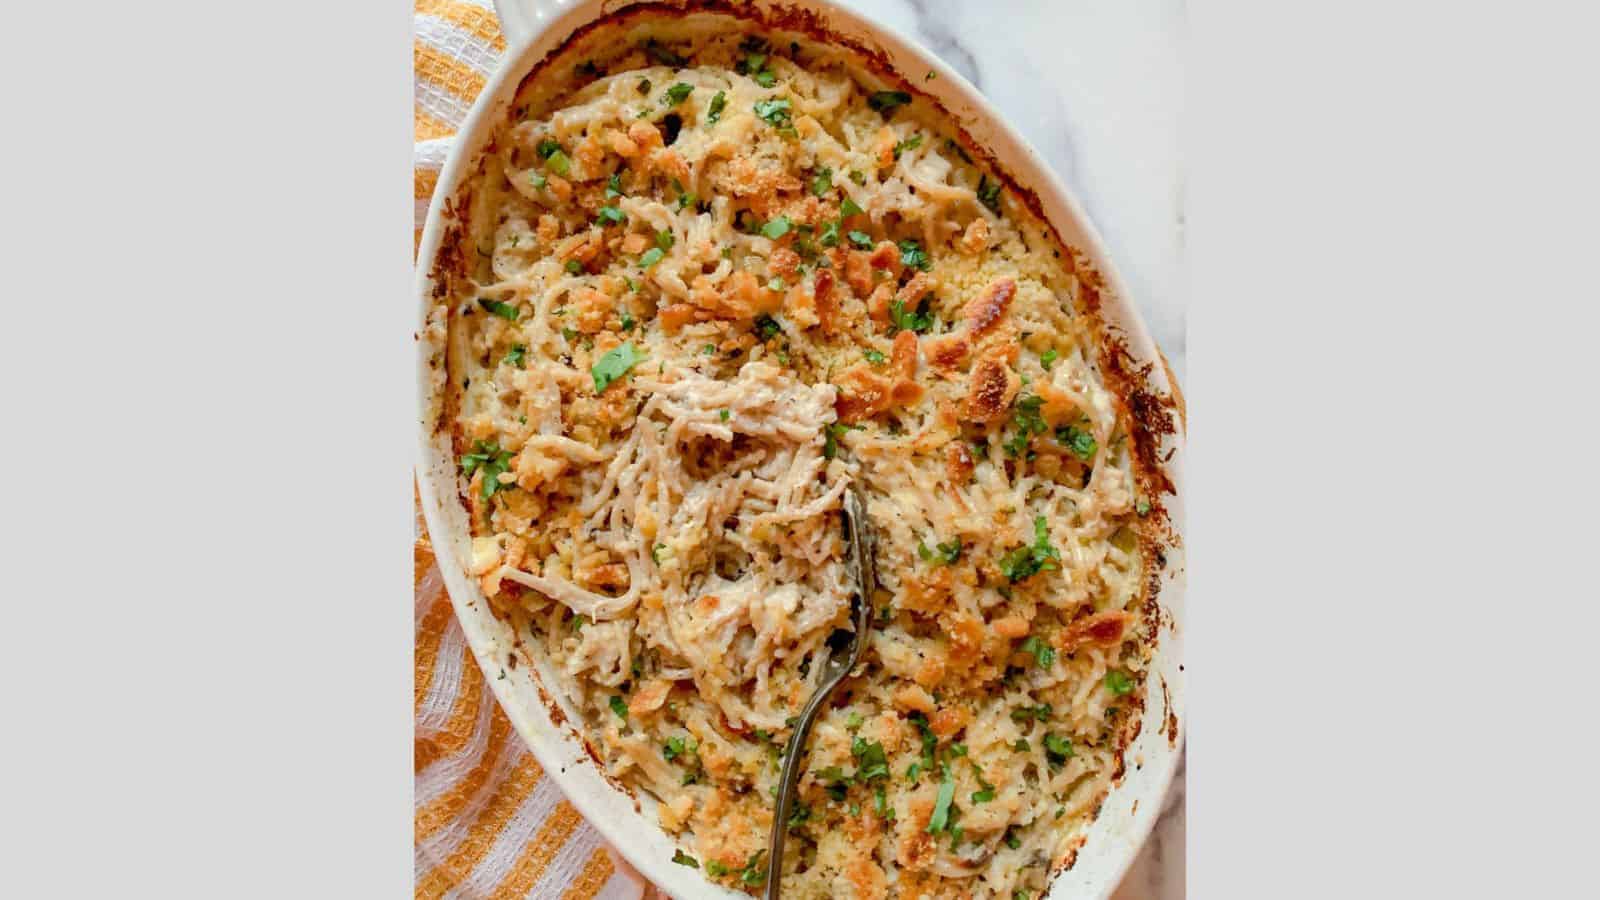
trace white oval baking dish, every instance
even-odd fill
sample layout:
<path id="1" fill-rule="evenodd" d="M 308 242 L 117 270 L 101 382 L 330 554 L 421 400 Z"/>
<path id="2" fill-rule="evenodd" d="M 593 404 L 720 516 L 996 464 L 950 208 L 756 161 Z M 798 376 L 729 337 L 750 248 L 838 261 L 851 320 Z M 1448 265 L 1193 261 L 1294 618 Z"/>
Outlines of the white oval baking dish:
<path id="1" fill-rule="evenodd" d="M 1179 428 L 1160 438 L 1161 467 L 1174 487 L 1162 500 L 1172 531 L 1160 570 L 1160 628 L 1155 658 L 1150 668 L 1140 730 L 1125 752 L 1126 771 L 1107 797 L 1070 866 L 1053 878 L 1046 900 L 1110 897 L 1152 828 L 1180 758 L 1184 730 L 1182 650 L 1184 584 L 1181 396 L 1085 211 L 1039 156 L 970 84 L 931 53 L 892 30 L 826 0 L 755 0 L 731 4 L 741 12 L 769 21 L 801 15 L 814 27 L 866 48 L 881 65 L 939 104 L 1017 183 L 1033 191 L 1038 208 L 1066 244 L 1083 254 L 1100 277 L 1101 316 L 1121 333 L 1149 398 L 1176 398 Z M 419 327 L 418 371 L 420 452 L 417 474 L 424 514 L 453 606 L 480 666 L 497 676 L 487 680 L 515 728 L 570 801 L 639 872 L 677 899 L 746 896 L 712 885 L 697 871 L 671 863 L 676 844 L 655 824 L 648 797 L 635 799 L 605 780 L 571 726 L 576 717 L 564 699 L 543 686 L 551 682 L 542 662 L 517 647 L 509 627 L 495 616 L 463 564 L 469 558 L 470 532 L 458 490 L 457 465 L 447 432 L 438 431 L 440 380 L 435 376 L 440 350 Z M 449 224 L 448 205 L 525 74 L 587 25 L 619 11 L 646 4 L 649 0 L 496 0 L 509 51 L 470 112 L 442 170 L 417 253 L 417 287 L 423 324 L 433 304 L 435 263 Z M 668 0 L 665 6 L 704 8 L 698 0 Z"/>

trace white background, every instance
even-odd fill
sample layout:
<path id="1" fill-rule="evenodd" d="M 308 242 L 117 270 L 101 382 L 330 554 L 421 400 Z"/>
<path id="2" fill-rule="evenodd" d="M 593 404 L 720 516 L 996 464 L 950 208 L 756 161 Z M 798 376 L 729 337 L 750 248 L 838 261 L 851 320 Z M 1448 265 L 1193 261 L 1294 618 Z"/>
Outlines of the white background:
<path id="1" fill-rule="evenodd" d="M 1184 131 L 1189 179 L 1191 521 L 1189 888 L 1194 897 L 1576 896 L 1587 893 L 1594 795 L 1593 368 L 1597 175 L 1595 13 L 1581 4 L 1193 2 Z M 8 896 L 400 896 L 409 891 L 411 825 L 409 579 L 410 354 L 409 8 L 293 2 L 249 7 L 170 3 L 34 6 L 13 13 L 0 65 L 8 101 L 5 375 L 6 651 L 0 658 L 8 723 L 4 775 Z"/>

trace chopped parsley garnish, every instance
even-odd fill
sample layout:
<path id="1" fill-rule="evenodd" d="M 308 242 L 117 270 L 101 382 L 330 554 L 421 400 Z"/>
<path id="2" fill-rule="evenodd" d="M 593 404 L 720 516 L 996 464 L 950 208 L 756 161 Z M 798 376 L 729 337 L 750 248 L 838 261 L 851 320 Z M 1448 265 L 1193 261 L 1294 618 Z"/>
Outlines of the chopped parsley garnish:
<path id="1" fill-rule="evenodd" d="M 770 239 L 776 240 L 788 233 L 792 225 L 791 221 L 785 216 L 781 215 L 761 227 L 761 233 Z"/>
<path id="2" fill-rule="evenodd" d="M 1014 721 L 1023 722 L 1034 719 L 1040 722 L 1047 722 L 1052 714 L 1052 707 L 1048 704 L 1039 704 L 1038 706 L 1017 708 L 1011 711 L 1010 716 Z"/>
<path id="3" fill-rule="evenodd" d="M 513 366 L 517 368 L 525 368 L 527 346 L 521 343 L 512 345 L 512 347 L 503 358 L 502 362 Z"/>
<path id="4" fill-rule="evenodd" d="M 818 242 L 824 247 L 833 248 L 839 243 L 841 225 L 839 221 L 828 221 L 823 226 L 819 234 Z"/>
<path id="5" fill-rule="evenodd" d="M 853 732 L 858 729 L 864 724 L 864 720 L 860 713 L 852 710 L 847 716 L 846 723 L 847 729 Z"/>
<path id="6" fill-rule="evenodd" d="M 626 721 L 628 712 L 628 708 L 626 703 L 619 695 L 613 695 L 609 701 L 610 709 L 620 718 Z"/>
<path id="7" fill-rule="evenodd" d="M 1134 689 L 1134 682 L 1126 673 L 1120 670 L 1112 670 L 1107 673 L 1104 682 L 1106 687 L 1114 696 L 1124 696 Z"/>
<path id="8" fill-rule="evenodd" d="M 500 450 L 497 441 L 480 441 L 476 442 L 473 452 L 461 456 L 460 463 L 463 474 L 470 478 L 476 470 L 482 469 L 483 475 L 480 492 L 481 498 L 486 501 L 502 488 L 499 476 L 510 468 L 512 453 Z"/>
<path id="9" fill-rule="evenodd" d="M 677 200 L 677 211 L 681 211 L 688 207 L 694 206 L 698 206 L 698 199 L 696 195 L 692 193 L 680 193 Z"/>
<path id="10" fill-rule="evenodd" d="M 605 191 L 605 196 L 608 200 L 622 195 L 622 190 L 620 180 L 620 172 L 613 174 L 609 177 Z"/>
<path id="11" fill-rule="evenodd" d="M 1096 441 L 1091 433 L 1068 425 L 1060 427 L 1056 431 L 1057 440 L 1068 448 L 1076 457 L 1085 462 L 1091 461 L 1094 457 L 1098 446 Z"/>
<path id="12" fill-rule="evenodd" d="M 664 257 L 665 253 L 661 248 L 657 247 L 647 251 L 639 258 L 638 263 L 640 269 L 647 269 L 657 263 Z"/>
<path id="13" fill-rule="evenodd" d="M 1032 749 L 1029 743 L 1026 739 L 1019 739 L 1013 744 L 1012 750 L 1019 752 L 1028 752 Z"/>
<path id="14" fill-rule="evenodd" d="M 644 50 L 649 58 L 661 65 L 677 68 L 681 68 L 688 62 L 687 58 L 674 53 L 658 43 L 655 39 L 651 38 L 645 43 Z"/>
<path id="15" fill-rule="evenodd" d="M 905 330 L 917 333 L 927 333 L 932 327 L 933 319 L 929 309 L 929 298 L 925 296 L 915 311 L 907 311 L 903 300 L 897 299 L 891 302 L 890 308 L 891 320 L 896 330 Z"/>
<path id="16" fill-rule="evenodd" d="M 764 340 L 769 340 L 779 335 L 782 331 L 782 325 L 769 314 L 762 314 L 754 320 L 754 330 Z"/>
<path id="17" fill-rule="evenodd" d="M 582 274 L 584 271 L 584 266 L 582 262 L 576 259 L 568 259 L 564 265 L 565 270 L 572 274 Z"/>
<path id="18" fill-rule="evenodd" d="M 978 767 L 974 764 L 974 772 L 981 789 L 970 794 L 970 802 L 974 805 L 993 801 L 996 796 L 996 787 L 984 779 Z"/>
<path id="19" fill-rule="evenodd" d="M 630 332 L 636 326 L 636 321 L 630 313 L 624 312 L 621 318 L 621 327 L 624 332 Z"/>
<path id="20" fill-rule="evenodd" d="M 707 861 L 706 868 L 706 872 L 713 877 L 721 877 L 727 874 L 730 870 L 726 865 L 717 860 L 713 859 Z"/>
<path id="21" fill-rule="evenodd" d="M 569 174 L 570 170 L 570 161 L 566 155 L 558 149 L 557 151 L 550 155 L 546 161 L 547 167 L 558 175 L 565 176 Z"/>
<path id="22" fill-rule="evenodd" d="M 848 175 L 852 181 L 858 185 L 864 185 L 866 180 L 865 174 L 859 170 L 851 170 Z"/>
<path id="23" fill-rule="evenodd" d="M 710 124 L 718 121 L 726 105 L 726 96 L 725 91 L 720 90 L 713 96 L 709 106 L 707 120 Z"/>
<path id="24" fill-rule="evenodd" d="M 699 865 L 698 861 L 692 856 L 686 854 L 680 849 L 676 849 L 671 861 L 678 864 L 698 869 Z"/>
<path id="25" fill-rule="evenodd" d="M 478 298 L 479 305 L 484 309 L 494 315 L 510 321 L 516 321 L 519 315 L 519 311 L 516 306 L 507 303 L 486 298 Z"/>
<path id="26" fill-rule="evenodd" d="M 548 159 L 554 154 L 561 151 L 560 143 L 548 138 L 540 141 L 536 148 L 536 152 L 539 157 L 543 159 Z"/>
<path id="27" fill-rule="evenodd" d="M 811 191 L 814 196 L 821 197 L 832 188 L 832 169 L 824 167 L 818 171 L 816 175 L 812 178 Z"/>
<path id="28" fill-rule="evenodd" d="M 657 246 L 663 253 L 670 250 L 675 243 L 675 235 L 670 231 L 661 231 L 656 234 L 655 238 L 655 242 Z"/>
<path id="29" fill-rule="evenodd" d="M 911 102 L 911 97 L 908 93 L 901 91 L 878 91 L 869 96 L 868 103 L 871 108 L 882 113 L 888 113 L 897 107 Z"/>
<path id="30" fill-rule="evenodd" d="M 753 110 L 755 114 L 770 125 L 781 130 L 792 128 L 792 104 L 790 100 L 785 98 L 770 98 L 754 103 Z"/>
<path id="31" fill-rule="evenodd" d="M 670 761 L 674 760 L 685 752 L 685 744 L 683 738 L 679 737 L 672 737 L 667 740 L 663 747 L 663 756 L 666 760 Z"/>
<path id="32" fill-rule="evenodd" d="M 950 821 L 950 811 L 955 789 L 954 780 L 948 766 L 946 764 L 943 768 L 943 779 L 936 798 L 935 807 L 925 832 L 932 834 L 937 834 L 945 831 Z"/>
<path id="33" fill-rule="evenodd" d="M 1059 760 L 1064 760 L 1074 755 L 1074 751 L 1070 740 L 1053 733 L 1045 735 L 1044 742 L 1048 756 L 1053 757 Z"/>
<path id="34" fill-rule="evenodd" d="M 1020 398 L 1016 402 L 1012 421 L 1017 430 L 1011 438 L 1001 443 L 1010 457 L 1020 456 L 1027 448 L 1033 435 L 1046 432 L 1048 428 L 1040 413 L 1043 400 L 1040 396 L 1032 395 Z"/>
<path id="35" fill-rule="evenodd" d="M 864 426 L 837 423 L 830 423 L 825 429 L 824 458 L 833 459 L 837 454 L 837 438 L 850 430 L 858 430 Z"/>
<path id="36" fill-rule="evenodd" d="M 921 145 L 923 141 L 923 136 L 919 133 L 905 140 L 898 142 L 893 149 L 893 157 L 898 160 L 904 151 L 915 149 Z"/>
<path id="37" fill-rule="evenodd" d="M 1001 572 L 1013 583 L 1029 578 L 1041 571 L 1056 569 L 1060 553 L 1050 544 L 1046 517 L 1040 516 L 1035 518 L 1035 542 L 1031 546 L 1027 545 L 1014 549 L 1001 558 L 999 565 Z"/>
<path id="38" fill-rule="evenodd" d="M 1055 650 L 1045 641 L 1036 636 L 1029 636 L 1020 647 L 1021 651 L 1032 655 L 1037 666 L 1042 669 L 1047 669 L 1053 666 L 1055 659 Z"/>
<path id="39" fill-rule="evenodd" d="M 858 767 L 855 777 L 859 782 L 864 783 L 880 778 L 887 778 L 890 773 L 883 745 L 878 741 L 868 742 L 858 736 L 853 742 L 851 749 L 852 756 L 856 758 Z"/>
<path id="40" fill-rule="evenodd" d="M 924 543 L 918 542 L 918 554 L 924 561 L 931 562 L 937 565 L 952 565 L 959 561 L 962 551 L 962 544 L 958 539 L 947 542 L 941 542 L 936 544 L 934 549 L 930 550 Z"/>
<path id="41" fill-rule="evenodd" d="M 609 224 L 621 224 L 627 220 L 627 216 L 620 208 L 609 206 L 601 206 L 597 213 L 597 222 L 603 227 Z"/>
<path id="42" fill-rule="evenodd" d="M 878 350 L 870 348 L 864 352 L 865 359 L 871 364 L 875 366 L 882 366 L 886 361 L 886 356 Z"/>
<path id="43" fill-rule="evenodd" d="M 675 105 L 679 104 L 689 96 L 693 89 L 692 85 L 680 82 L 673 85 L 667 89 L 662 100 L 662 105 Z"/>
<path id="44" fill-rule="evenodd" d="M 651 548 L 651 556 L 653 561 L 659 566 L 661 563 L 660 551 L 666 549 L 666 544 L 658 543 Z"/>
<path id="45" fill-rule="evenodd" d="M 861 214 L 865 211 L 850 197 L 845 197 L 841 204 L 840 211 L 842 217 L 848 217 L 848 216 Z"/>
<path id="46" fill-rule="evenodd" d="M 864 232 L 856 230 L 851 230 L 847 235 L 850 241 L 859 248 L 865 250 L 872 250 L 874 245 L 871 236 Z"/>
<path id="47" fill-rule="evenodd" d="M 751 76 L 760 86 L 769 88 L 775 85 L 776 78 L 775 74 L 769 69 L 762 69 Z"/>
<path id="48" fill-rule="evenodd" d="M 890 819 L 894 818 L 893 810 L 888 808 L 886 797 L 886 788 L 882 785 L 878 785 L 874 792 L 874 810 L 881 818 Z"/>
<path id="49" fill-rule="evenodd" d="M 798 827 L 810 819 L 812 811 L 809 806 L 797 802 L 795 810 L 791 814 L 786 824 L 787 829 L 792 830 Z"/>
<path id="50" fill-rule="evenodd" d="M 1147 516 L 1151 509 L 1151 503 L 1146 499 L 1141 497 L 1136 501 L 1135 508 L 1136 514 L 1141 517 Z"/>
<path id="51" fill-rule="evenodd" d="M 544 189 L 548 181 L 547 177 L 542 174 L 536 173 L 530 174 L 530 181 L 535 189 Z"/>
<path id="52" fill-rule="evenodd" d="M 719 411 L 719 416 L 720 420 L 725 422 L 729 420 L 730 416 L 730 411 L 727 409 L 723 409 Z"/>
<path id="53" fill-rule="evenodd" d="M 907 239 L 899 242 L 898 247 L 900 251 L 900 261 L 903 266 L 929 272 L 932 266 L 931 259 L 916 240 Z"/>
<path id="54" fill-rule="evenodd" d="M 715 354 L 716 350 L 716 346 L 713 344 L 706 344 L 702 349 L 702 353 L 709 356 Z"/>
<path id="55" fill-rule="evenodd" d="M 591 368 L 596 394 L 602 393 L 608 386 L 626 373 L 645 358 L 644 354 L 636 350 L 629 341 L 605 353 Z"/>
<path id="56" fill-rule="evenodd" d="M 764 883 L 766 876 L 766 868 L 760 865 L 761 858 L 768 852 L 764 849 L 756 851 L 749 859 L 741 872 L 740 879 L 742 883 L 748 886 L 755 886 Z"/>
<path id="57" fill-rule="evenodd" d="M 1015 836 L 1009 828 L 1005 834 L 1003 841 L 1008 848 L 1015 850 L 1021 847 L 1021 840 Z M 1021 894 L 1026 898 L 1026 893 L 1022 891 L 1017 891 L 1016 894 Z"/>
<path id="58" fill-rule="evenodd" d="M 1041 366 L 1045 371 L 1049 371 L 1058 357 L 1058 351 L 1054 348 L 1050 348 L 1040 355 L 1040 362 Z"/>
<path id="59" fill-rule="evenodd" d="M 1000 202 L 1000 196 L 1001 186 L 999 182 L 990 183 L 985 175 L 980 176 L 980 182 L 976 192 L 979 199 L 986 207 L 997 214 L 1001 213 Z"/>

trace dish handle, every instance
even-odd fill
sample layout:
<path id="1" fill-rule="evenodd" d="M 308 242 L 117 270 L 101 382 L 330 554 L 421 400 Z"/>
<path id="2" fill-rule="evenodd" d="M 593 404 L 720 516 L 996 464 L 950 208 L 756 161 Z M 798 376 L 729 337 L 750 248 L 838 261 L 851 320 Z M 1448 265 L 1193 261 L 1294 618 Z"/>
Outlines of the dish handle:
<path id="1" fill-rule="evenodd" d="M 492 0 L 509 51 L 519 48 L 533 36 L 547 21 L 578 2 L 578 0 Z"/>

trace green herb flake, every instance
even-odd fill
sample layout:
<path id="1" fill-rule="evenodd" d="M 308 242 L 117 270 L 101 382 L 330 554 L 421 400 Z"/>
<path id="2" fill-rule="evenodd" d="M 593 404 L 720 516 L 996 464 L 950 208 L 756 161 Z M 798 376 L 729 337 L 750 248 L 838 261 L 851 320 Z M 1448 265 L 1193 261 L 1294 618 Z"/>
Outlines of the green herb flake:
<path id="1" fill-rule="evenodd" d="M 645 43 L 644 50 L 648 58 L 661 65 L 676 68 L 681 68 L 688 62 L 687 58 L 675 53 L 658 43 L 655 39 L 651 38 Z"/>
<path id="2" fill-rule="evenodd" d="M 1143 517 L 1147 516 L 1151 509 L 1151 503 L 1146 499 L 1141 497 L 1136 502 L 1135 507 L 1135 511 L 1138 516 Z"/>
<path id="3" fill-rule="evenodd" d="M 1089 432 L 1069 425 L 1059 427 L 1056 431 L 1057 440 L 1064 445 L 1080 460 L 1086 462 L 1093 461 L 1098 445 L 1093 435 Z"/>
<path id="4" fill-rule="evenodd" d="M 1036 636 L 1029 636 L 1022 644 L 1020 648 L 1022 652 L 1032 655 L 1037 666 L 1042 669 L 1048 669 L 1052 667 L 1055 661 L 1055 650 L 1045 641 Z"/>
<path id="5" fill-rule="evenodd" d="M 640 269 L 647 269 L 657 263 L 664 257 L 665 253 L 661 248 L 655 247 L 645 252 L 638 260 L 638 265 Z"/>
<path id="6" fill-rule="evenodd" d="M 980 176 L 980 182 L 976 192 L 978 198 L 985 206 L 998 215 L 1001 211 L 1000 198 L 1001 186 L 999 182 L 989 182 L 986 175 Z"/>
<path id="7" fill-rule="evenodd" d="M 848 173 L 850 178 L 856 185 L 865 185 L 866 177 L 862 171 L 856 170 L 852 170 Z"/>
<path id="8" fill-rule="evenodd" d="M 520 343 L 512 345 L 512 347 L 503 358 L 502 362 L 517 368 L 525 368 L 526 355 L 527 349 L 526 345 Z"/>
<path id="9" fill-rule="evenodd" d="M 864 352 L 865 359 L 871 364 L 875 366 L 880 366 L 886 363 L 887 358 L 882 352 L 875 349 L 869 349 Z"/>
<path id="10" fill-rule="evenodd" d="M 881 113 L 888 114 L 894 109 L 911 101 L 911 97 L 908 93 L 901 91 L 878 91 L 869 96 L 868 103 L 871 108 Z"/>
<path id="11" fill-rule="evenodd" d="M 626 721 L 628 712 L 628 708 L 626 703 L 621 696 L 613 695 L 609 701 L 610 709 L 620 718 Z"/>
<path id="12" fill-rule="evenodd" d="M 564 265 L 564 269 L 569 273 L 576 275 L 581 274 L 585 271 L 583 263 L 576 259 L 568 259 Z"/>
<path id="13" fill-rule="evenodd" d="M 499 476 L 510 469 L 512 454 L 508 451 L 502 451 L 496 441 L 485 442 L 480 440 L 475 443 L 473 452 L 465 454 L 459 459 L 463 474 L 470 478 L 476 470 L 481 469 L 483 475 L 480 492 L 481 498 L 486 501 L 502 488 Z"/>
<path id="14" fill-rule="evenodd" d="M 543 190 L 546 187 L 548 180 L 545 175 L 533 172 L 530 176 L 530 181 L 534 188 Z"/>
<path id="15" fill-rule="evenodd" d="M 697 869 L 700 867 L 698 861 L 692 856 L 685 854 L 680 848 L 674 852 L 671 862 Z"/>
<path id="16" fill-rule="evenodd" d="M 950 821 L 950 811 L 955 789 L 954 779 L 947 765 L 943 767 L 943 779 L 937 794 L 935 807 L 925 832 L 932 834 L 938 834 L 944 832 Z"/>
<path id="17" fill-rule="evenodd" d="M 919 333 L 925 333 L 931 330 L 934 319 L 929 311 L 929 298 L 925 297 L 915 311 L 908 311 L 903 300 L 895 299 L 890 306 L 891 322 L 896 330 L 904 330 Z"/>
<path id="18" fill-rule="evenodd" d="M 604 226 L 624 223 L 627 219 L 626 215 L 620 208 L 609 206 L 601 206 L 597 213 L 597 224 Z"/>
<path id="19" fill-rule="evenodd" d="M 825 223 L 819 234 L 818 242 L 821 246 L 829 248 L 835 247 L 839 242 L 841 225 L 839 221 L 830 221 Z"/>
<path id="20" fill-rule="evenodd" d="M 730 869 L 724 864 L 717 860 L 708 860 L 706 867 L 706 872 L 713 877 L 722 877 L 729 873 Z"/>
<path id="21" fill-rule="evenodd" d="M 1044 743 L 1048 755 L 1059 760 L 1064 760 L 1075 755 L 1070 739 L 1051 733 L 1045 736 Z"/>
<path id="22" fill-rule="evenodd" d="M 770 125 L 778 129 L 792 128 L 792 102 L 785 98 L 770 98 L 754 103 L 753 110 L 755 114 Z"/>
<path id="23" fill-rule="evenodd" d="M 864 210 L 851 197 L 845 197 L 841 204 L 840 211 L 841 217 L 863 214 Z"/>
<path id="24" fill-rule="evenodd" d="M 852 710 L 847 716 L 846 723 L 847 729 L 853 732 L 858 729 L 864 724 L 864 720 L 860 713 Z"/>
<path id="25" fill-rule="evenodd" d="M 898 247 L 900 251 L 900 262 L 904 266 L 925 271 L 931 270 L 932 264 L 930 258 L 917 241 L 908 239 L 899 242 Z"/>
<path id="26" fill-rule="evenodd" d="M 479 298 L 478 302 L 481 307 L 492 314 L 509 321 L 516 321 L 519 316 L 519 311 L 516 306 L 507 303 L 486 298 Z"/>
<path id="27" fill-rule="evenodd" d="M 547 167 L 558 175 L 565 176 L 569 174 L 570 170 L 570 161 L 566 155 L 558 149 L 546 159 L 546 163 Z"/>
<path id="28" fill-rule="evenodd" d="M 848 231 L 847 236 L 852 243 L 859 248 L 865 250 L 871 250 L 874 246 L 871 236 L 864 232 L 856 230 Z"/>
<path id="29" fill-rule="evenodd" d="M 1107 674 L 1104 681 L 1106 688 L 1114 695 L 1119 697 L 1130 693 L 1134 688 L 1134 683 L 1127 673 L 1120 670 L 1110 670 Z"/>
<path id="30" fill-rule="evenodd" d="M 812 180 L 811 187 L 811 191 L 814 196 L 821 197 L 827 193 L 832 187 L 832 169 L 824 167 L 818 171 Z"/>
<path id="31" fill-rule="evenodd" d="M 1054 348 L 1050 348 L 1040 355 L 1040 362 L 1041 366 L 1045 371 L 1049 371 L 1058 358 L 1058 351 Z"/>
<path id="32" fill-rule="evenodd" d="M 554 154 L 561 151 L 560 143 L 548 138 L 540 141 L 536 148 L 537 155 L 542 159 L 548 159 Z"/>
<path id="33" fill-rule="evenodd" d="M 664 253 L 672 248 L 675 243 L 675 235 L 670 231 L 660 231 L 655 236 L 655 242 L 658 248 Z"/>
<path id="34" fill-rule="evenodd" d="M 713 96 L 708 109 L 707 122 L 714 123 L 719 120 L 727 102 L 725 91 L 718 90 Z"/>
<path id="35" fill-rule="evenodd" d="M 761 227 L 761 233 L 770 239 L 777 240 L 790 231 L 793 223 L 785 216 L 781 215 Z"/>
<path id="36" fill-rule="evenodd" d="M 685 83 L 679 82 L 668 88 L 662 100 L 662 105 L 677 105 L 683 102 L 691 93 L 693 89 L 692 85 Z"/>
<path id="37" fill-rule="evenodd" d="M 730 416 L 730 411 L 727 409 L 723 409 L 719 411 L 719 419 L 725 422 L 729 420 Z"/>
<path id="38" fill-rule="evenodd" d="M 922 134 L 916 134 L 911 137 L 897 143 L 893 149 L 893 155 L 895 159 L 899 159 L 903 152 L 920 147 L 924 138 Z"/>
<path id="39" fill-rule="evenodd" d="M 626 342 L 604 354 L 591 368 L 596 394 L 600 394 L 611 384 L 626 373 L 645 358 L 644 354 L 636 350 L 631 342 Z"/>

